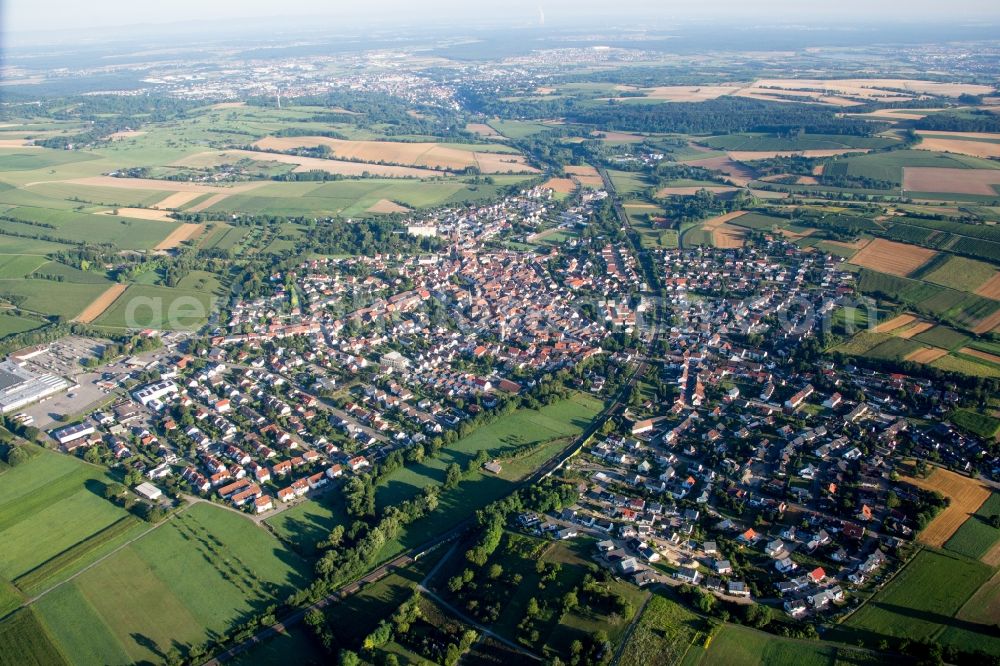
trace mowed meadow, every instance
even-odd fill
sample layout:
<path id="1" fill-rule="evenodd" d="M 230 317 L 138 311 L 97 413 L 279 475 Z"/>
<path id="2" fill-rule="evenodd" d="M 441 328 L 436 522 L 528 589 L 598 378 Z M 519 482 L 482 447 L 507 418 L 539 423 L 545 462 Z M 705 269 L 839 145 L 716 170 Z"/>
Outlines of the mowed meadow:
<path id="1" fill-rule="evenodd" d="M 30 461 L 0 472 L 0 611 L 0 655 L 17 655 L 43 663 L 86 663 L 123 664 L 164 660 L 171 649 L 181 651 L 221 635 L 246 616 L 276 602 L 307 581 L 309 565 L 285 549 L 277 539 L 245 517 L 204 502 L 182 508 L 174 516 L 154 526 L 140 521 L 102 497 L 105 486 L 113 481 L 104 470 L 67 456 L 35 448 Z"/>

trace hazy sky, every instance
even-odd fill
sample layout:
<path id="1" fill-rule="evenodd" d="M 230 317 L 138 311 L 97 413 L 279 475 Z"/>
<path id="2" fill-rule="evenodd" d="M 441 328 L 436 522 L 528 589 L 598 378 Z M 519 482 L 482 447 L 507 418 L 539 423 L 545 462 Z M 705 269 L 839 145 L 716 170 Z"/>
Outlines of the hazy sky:
<path id="1" fill-rule="evenodd" d="M 612 16 L 626 18 L 632 13 L 641 13 L 644 17 L 681 18 L 703 18 L 736 17 L 775 18 L 789 22 L 806 22 L 834 17 L 858 20 L 890 15 L 909 20 L 931 19 L 955 22 L 1000 19 L 1000 0 L 701 0 L 612 0 L 428 0 L 292 0 L 280 3 L 270 0 L 1 0 L 3 30 L 10 33 L 148 24 L 165 24 L 183 21 L 234 18 L 247 19 L 280 16 L 286 19 L 314 17 L 348 28 L 372 23 L 411 21 L 415 23 L 504 21 L 513 24 L 538 23 L 542 9 L 547 24 L 574 22 L 585 17 Z"/>

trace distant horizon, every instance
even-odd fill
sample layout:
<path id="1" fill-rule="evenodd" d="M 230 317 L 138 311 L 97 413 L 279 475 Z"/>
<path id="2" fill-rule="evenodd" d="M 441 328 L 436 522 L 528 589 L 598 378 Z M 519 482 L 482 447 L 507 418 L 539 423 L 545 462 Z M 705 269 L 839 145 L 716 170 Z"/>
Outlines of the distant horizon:
<path id="1" fill-rule="evenodd" d="M 298 24 L 306 30 L 345 30 L 407 28 L 416 30 L 460 24 L 471 28 L 548 26 L 559 27 L 607 27 L 610 18 L 624 25 L 630 20 L 644 20 L 636 29 L 651 28 L 662 29 L 678 23 L 757 21 L 786 25 L 831 27 L 831 19 L 845 26 L 870 25 L 889 18 L 904 25 L 925 25 L 929 23 L 951 27 L 983 27 L 992 22 L 1000 22 L 1000 3 L 977 0 L 956 0 L 947 4 L 918 0 L 909 3 L 893 0 L 876 5 L 858 0 L 842 0 L 834 6 L 803 8 L 802 3 L 787 0 L 770 0 L 766 7 L 746 5 L 734 0 L 716 0 L 696 5 L 649 0 L 623 0 L 610 9 L 606 5 L 584 0 L 509 0 L 501 6 L 483 7 L 455 0 L 433 0 L 413 3 L 400 0 L 375 0 L 362 6 L 337 7 L 321 0 L 301 0 L 294 8 L 275 13 L 273 3 L 263 0 L 180 0 L 140 7 L 125 0 L 98 0 L 88 3 L 76 3 L 65 0 L 41 0 L 30 3 L 4 3 L 1 14 L 4 37 L 55 35 L 88 30 L 98 33 L 130 28 L 166 33 L 195 25 L 206 27 L 227 21 L 241 24 L 270 23 L 281 28 Z"/>
<path id="2" fill-rule="evenodd" d="M 183 19 L 166 22 L 146 22 L 90 28 L 70 27 L 0 32 L 0 53 L 57 47 L 67 53 L 77 49 L 98 50 L 104 45 L 152 40 L 149 45 L 159 47 L 157 40 L 173 40 L 177 47 L 190 47 L 200 42 L 208 46 L 250 40 L 263 47 L 280 43 L 328 41 L 343 36 L 369 36 L 373 42 L 401 37 L 422 37 L 487 38 L 490 31 L 537 30 L 539 35 L 599 32 L 610 36 L 608 41 L 630 40 L 637 44 L 647 35 L 662 37 L 702 32 L 708 28 L 743 32 L 759 31 L 762 37 L 798 34 L 806 41 L 813 34 L 822 45 L 837 44 L 838 38 L 862 33 L 873 34 L 873 43 L 922 42 L 953 39 L 993 40 L 994 28 L 1000 35 L 1000 14 L 991 20 L 956 19 L 946 22 L 929 17 L 895 21 L 889 24 L 872 17 L 832 25 L 820 18 L 807 21 L 790 17 L 785 20 L 757 18 L 753 21 L 735 16 L 713 19 L 694 17 L 673 19 L 647 20 L 638 26 L 631 26 L 626 18 L 611 22 L 608 17 L 573 17 L 570 21 L 546 14 L 544 25 L 526 20 L 521 21 L 485 16 L 476 21 L 467 21 L 458 17 L 437 22 L 407 23 L 396 17 L 380 22 L 329 23 L 331 16 L 319 14 L 311 16 L 243 16 L 233 19 Z M 719 42 L 719 50 L 728 50 L 725 42 Z M 771 44 L 761 44 L 762 50 L 770 50 Z"/>

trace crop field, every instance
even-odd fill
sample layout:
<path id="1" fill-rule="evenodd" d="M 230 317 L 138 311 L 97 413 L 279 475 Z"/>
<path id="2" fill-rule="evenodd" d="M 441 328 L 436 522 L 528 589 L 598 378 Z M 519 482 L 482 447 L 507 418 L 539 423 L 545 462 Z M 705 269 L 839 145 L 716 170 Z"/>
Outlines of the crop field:
<path id="1" fill-rule="evenodd" d="M 224 631 L 252 610 L 261 608 L 303 582 L 307 566 L 293 554 L 282 550 L 276 540 L 246 518 L 207 504 L 197 504 L 32 605 L 51 629 L 56 641 L 73 663 L 132 663 L 144 660 L 161 660 L 169 647 L 184 647 L 204 641 L 209 635 Z"/>
<path id="2" fill-rule="evenodd" d="M 623 650 L 620 662 L 623 666 L 667 666 L 679 663 L 691 647 L 692 642 L 704 623 L 702 619 L 676 602 L 654 594 Z"/>
<path id="3" fill-rule="evenodd" d="M 217 281 L 204 284 L 201 288 L 179 286 L 175 288 L 137 284 L 130 285 L 93 323 L 98 326 L 120 329 L 154 328 L 171 330 L 192 329 L 204 323 L 216 307 L 214 300 L 221 295 Z"/>
<path id="4" fill-rule="evenodd" d="M 898 140 L 879 137 L 870 137 L 843 135 L 804 134 L 799 136 L 789 137 L 761 134 L 742 135 L 735 134 L 707 138 L 700 142 L 705 145 L 718 150 L 763 152 L 768 151 L 797 151 L 859 149 L 877 149 L 884 148 L 897 144 Z"/>
<path id="5" fill-rule="evenodd" d="M 70 663 L 54 644 L 47 629 L 31 609 L 23 609 L 0 623 L 0 666 L 62 666 Z"/>
<path id="6" fill-rule="evenodd" d="M 204 210 L 213 213 L 243 212 L 251 214 L 320 215 L 361 216 L 372 206 L 384 199 L 397 202 L 412 208 L 425 208 L 455 201 L 483 199 L 494 196 L 500 187 L 523 180 L 524 177 L 496 176 L 497 185 L 476 185 L 453 179 L 435 181 L 367 179 L 354 181 L 349 180 L 325 183 L 268 183 L 251 192 L 228 196 L 219 200 L 203 202 Z"/>
<path id="7" fill-rule="evenodd" d="M 483 173 L 532 173 L 538 171 L 525 163 L 524 158 L 515 149 L 498 144 L 457 144 L 381 141 L 357 141 L 318 137 L 269 137 L 257 142 L 256 146 L 265 150 L 290 150 L 295 148 L 325 146 L 331 150 L 333 156 L 343 159 L 372 163 L 404 164 L 432 169 L 456 171 L 475 166 Z"/>
<path id="8" fill-rule="evenodd" d="M 1000 270 L 994 273 L 992 278 L 988 280 L 975 290 L 975 294 L 996 300 L 1000 300 Z"/>
<path id="9" fill-rule="evenodd" d="M 18 307 L 31 312 L 36 312 L 46 315 L 57 315 L 66 319 L 72 319 L 82 312 L 85 307 L 107 289 L 107 284 L 77 284 L 70 282 L 53 282 L 49 280 L 0 280 L 0 298 L 15 303 Z"/>
<path id="10" fill-rule="evenodd" d="M 957 153 L 984 158 L 995 158 L 1000 157 L 1000 134 L 955 132 L 917 130 L 917 134 L 922 138 L 916 149 L 941 152 Z"/>
<path id="11" fill-rule="evenodd" d="M 857 356 L 863 355 L 892 338 L 889 334 L 882 333 L 866 330 L 862 330 L 852 338 L 833 348 L 833 350 L 846 355 Z"/>
<path id="12" fill-rule="evenodd" d="M 957 409 L 950 414 L 949 419 L 956 425 L 985 439 L 989 439 L 997 436 L 1000 432 L 1000 419 L 968 409 Z"/>
<path id="13" fill-rule="evenodd" d="M 919 333 L 914 336 L 914 340 L 951 351 L 960 348 L 968 342 L 970 338 L 946 326 L 939 325 Z"/>
<path id="14" fill-rule="evenodd" d="M 1000 529 L 992 527 L 989 523 L 991 517 L 1000 515 L 1000 494 L 994 492 L 979 508 L 954 534 L 944 545 L 945 549 L 952 551 L 973 559 L 981 559 L 989 553 L 1000 539 Z"/>
<path id="15" fill-rule="evenodd" d="M 997 277 L 1000 273 L 992 266 L 986 263 L 952 255 L 942 264 L 921 278 L 925 280 L 961 291 L 976 292 L 979 288 Z"/>
<path id="16" fill-rule="evenodd" d="M 839 159 L 827 165 L 823 175 L 845 175 L 889 182 L 898 187 L 903 184 L 903 172 L 905 168 L 977 169 L 990 169 L 996 167 L 990 161 L 962 155 L 948 155 L 926 151 L 906 150 L 890 151 Z M 941 191 L 940 188 L 928 191 Z"/>
<path id="17" fill-rule="evenodd" d="M 122 284 L 116 284 L 110 287 L 87 306 L 74 320 L 83 323 L 91 323 L 96 319 L 106 310 L 126 291 L 128 285 Z"/>
<path id="18" fill-rule="evenodd" d="M 5 216 L 19 221 L 5 219 L 0 222 L 0 231 L 15 235 L 40 236 L 47 240 L 62 241 L 69 243 L 106 243 L 122 249 L 150 249 L 167 236 L 179 225 L 175 222 L 170 222 L 46 209 L 26 207 L 18 207 L 6 212 Z M 53 226 L 40 228 L 32 223 L 41 223 Z"/>
<path id="19" fill-rule="evenodd" d="M 608 173 L 614 184 L 616 190 L 622 195 L 634 194 L 645 190 L 652 185 L 645 180 L 642 174 L 629 172 L 609 170 Z"/>
<path id="20" fill-rule="evenodd" d="M 990 489 L 978 481 L 941 468 L 935 468 L 929 477 L 922 479 L 907 476 L 902 478 L 907 482 L 920 488 L 938 492 L 950 499 L 950 504 L 935 517 L 918 535 L 918 541 L 930 546 L 941 547 L 969 517 L 975 513 L 990 496 Z"/>
<path id="21" fill-rule="evenodd" d="M 903 171 L 903 188 L 912 192 L 942 192 L 991 196 L 1000 196 L 1000 192 L 996 188 L 1000 183 L 1000 169 L 961 169 L 922 167 L 905 167 Z"/>
<path id="22" fill-rule="evenodd" d="M 493 119 L 486 124 L 490 127 L 503 136 L 515 140 L 529 137 L 533 135 L 553 129 L 552 126 L 539 122 L 511 120 L 505 120 Z"/>
<path id="23" fill-rule="evenodd" d="M 972 357 L 964 357 L 960 355 L 943 356 L 932 363 L 933 367 L 946 371 L 981 377 L 1000 377 L 1000 368 L 987 363 L 983 363 Z"/>
<path id="24" fill-rule="evenodd" d="M 125 511 L 102 498 L 103 487 L 110 480 L 102 470 L 70 457 L 39 449 L 37 454 L 29 462 L 4 472 L 0 486 L 0 540 L 5 545 L 0 551 L 0 578 L 14 580 L 40 566 L 126 516 Z M 47 529 L 37 529 L 43 523 Z"/>
<path id="25" fill-rule="evenodd" d="M 991 569 L 981 563 L 958 556 L 930 550 L 923 550 L 882 590 L 848 619 L 845 625 L 864 635 L 906 637 L 915 640 L 928 640 L 941 636 L 941 641 L 950 643 L 948 633 L 963 634 L 968 641 L 964 648 L 976 647 L 993 652 L 1000 650 L 1000 640 L 991 637 L 988 626 L 961 628 L 965 623 L 952 620 L 960 608 L 990 577 Z"/>
<path id="26" fill-rule="evenodd" d="M 896 276 L 906 276 L 914 271 L 935 257 L 936 253 L 932 250 L 881 239 L 875 239 L 851 258 L 851 263 L 860 266 Z"/>
<path id="27" fill-rule="evenodd" d="M 893 337 L 889 339 L 864 353 L 864 356 L 872 358 L 887 360 L 901 360 L 905 358 L 909 359 L 926 348 L 925 346 L 912 340 L 901 337 Z"/>
<path id="28" fill-rule="evenodd" d="M 574 180 L 579 182 L 583 187 L 598 188 L 603 188 L 603 181 L 598 172 L 593 166 L 586 165 L 580 166 L 568 166 L 564 167 L 564 171 Z"/>
<path id="29" fill-rule="evenodd" d="M 318 158 L 267 152 L 242 150 L 228 150 L 219 152 L 212 151 L 189 156 L 170 165 L 176 167 L 208 167 L 229 164 L 248 159 L 263 165 L 267 163 L 278 164 L 295 165 L 294 171 L 324 171 L 328 173 L 350 176 L 361 176 L 367 173 L 375 176 L 399 178 L 425 178 L 440 175 L 440 173 L 431 169 L 381 164 L 366 162 Z"/>

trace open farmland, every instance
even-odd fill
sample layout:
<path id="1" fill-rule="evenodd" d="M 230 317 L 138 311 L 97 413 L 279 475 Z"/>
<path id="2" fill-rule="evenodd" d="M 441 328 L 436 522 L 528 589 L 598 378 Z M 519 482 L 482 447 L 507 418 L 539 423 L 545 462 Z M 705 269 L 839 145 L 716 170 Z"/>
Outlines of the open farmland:
<path id="1" fill-rule="evenodd" d="M 994 492 L 979 508 L 954 534 L 944 545 L 946 549 L 974 559 L 982 559 L 986 557 L 1000 540 L 1000 530 L 990 525 L 989 521 L 994 516 L 1000 515 L 1000 494 Z"/>
<path id="2" fill-rule="evenodd" d="M 432 169 L 318 158 L 278 153 L 238 150 L 228 150 L 221 152 L 212 152 L 196 154 L 175 162 L 172 166 L 183 167 L 207 167 L 233 163 L 239 160 L 248 159 L 258 162 L 271 162 L 295 165 L 294 172 L 317 171 L 324 171 L 328 173 L 350 176 L 360 176 L 367 174 L 383 177 L 404 178 L 424 178 L 439 175 L 441 173 Z"/>
<path id="3" fill-rule="evenodd" d="M 939 152 L 957 153 L 985 158 L 995 158 L 1000 157 L 1000 134 L 957 132 L 925 131 L 918 130 L 917 133 L 922 140 L 914 147 L 918 149 Z"/>
<path id="4" fill-rule="evenodd" d="M 192 330 L 204 323 L 217 306 L 215 299 L 220 296 L 217 283 L 201 288 L 164 287 L 160 286 L 136 284 L 131 285 L 94 321 L 94 325 L 116 329 L 140 329 L 144 328 Z"/>
<path id="5" fill-rule="evenodd" d="M 225 631 L 246 614 L 276 600 L 302 582 L 306 566 L 297 556 L 282 549 L 279 542 L 246 518 L 217 507 L 199 503 L 46 596 L 32 606 L 50 627 L 58 645 L 74 663 L 132 663 L 144 660 L 160 660 L 169 647 L 199 644 L 215 633 Z"/>
<path id="6" fill-rule="evenodd" d="M 939 492 L 950 499 L 950 504 L 935 517 L 919 534 L 918 539 L 921 543 L 940 548 L 971 515 L 975 513 L 990 496 L 990 490 L 978 481 L 941 468 L 935 468 L 928 478 L 903 477 L 905 481 L 923 489 Z"/>
<path id="7" fill-rule="evenodd" d="M 979 293 L 980 289 L 989 283 L 995 281 L 1000 272 L 990 264 L 949 254 L 943 263 L 924 275 L 922 279 L 961 291 Z"/>
<path id="8" fill-rule="evenodd" d="M 0 666 L 68 666 L 70 663 L 54 644 L 49 633 L 32 610 L 24 608 L 0 623 Z"/>
<path id="9" fill-rule="evenodd" d="M 1000 183 L 1000 169 L 962 169 L 923 167 L 904 167 L 903 172 L 903 188 L 911 192 L 957 193 L 1000 197 L 1000 193 L 996 188 Z"/>
<path id="10" fill-rule="evenodd" d="M 873 666 L 882 663 L 882 656 L 876 653 L 826 642 L 804 641 L 784 638 L 750 628 L 726 623 L 712 637 L 707 649 L 698 645 L 692 645 L 683 661 L 672 663 L 681 663 L 687 666 L 712 666 L 716 664 L 731 666 Z"/>
<path id="11" fill-rule="evenodd" d="M 892 275 L 901 276 L 906 276 L 922 266 L 936 256 L 936 252 L 928 249 L 881 239 L 875 239 L 851 258 L 851 263 Z"/>
<path id="12" fill-rule="evenodd" d="M 101 315 L 127 289 L 127 285 L 123 284 L 116 284 L 110 287 L 87 306 L 74 320 L 83 323 L 91 323 Z"/>
<path id="13" fill-rule="evenodd" d="M 538 171 L 524 163 L 524 157 L 514 150 L 498 145 L 452 144 L 417 142 L 373 141 L 359 141 L 336 139 L 325 137 L 268 137 L 254 144 L 264 150 L 282 151 L 305 147 L 310 148 L 326 146 L 335 157 L 368 163 L 401 164 L 450 171 L 458 171 L 470 167 L 478 168 L 481 173 L 532 173 Z"/>
<path id="14" fill-rule="evenodd" d="M 126 516 L 126 512 L 102 498 L 103 487 L 111 480 L 102 469 L 69 457 L 38 449 L 30 461 L 4 472 L 0 480 L 0 538 L 4 545 L 0 552 L 0 578 L 16 581 Z M 39 524 L 47 525 L 45 530 L 36 529 Z"/>
<path id="15" fill-rule="evenodd" d="M 916 640 L 936 639 L 943 643 L 954 644 L 967 649 L 980 649 L 1000 655 L 1000 640 L 992 636 L 988 625 L 970 625 L 953 619 L 963 605 L 990 576 L 992 571 L 983 564 L 958 556 L 930 550 L 923 550 L 883 589 L 849 618 L 845 624 L 857 636 L 863 636 L 867 644 L 875 645 L 882 636 L 905 637 Z"/>

